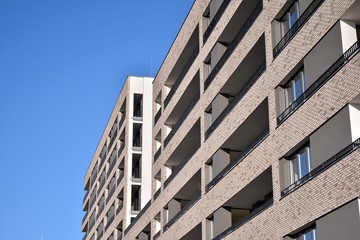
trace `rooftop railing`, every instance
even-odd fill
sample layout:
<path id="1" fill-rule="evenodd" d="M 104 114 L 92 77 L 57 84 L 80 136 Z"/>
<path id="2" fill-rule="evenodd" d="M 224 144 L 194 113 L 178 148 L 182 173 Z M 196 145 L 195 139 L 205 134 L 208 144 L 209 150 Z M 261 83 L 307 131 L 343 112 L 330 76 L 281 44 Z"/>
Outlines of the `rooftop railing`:
<path id="1" fill-rule="evenodd" d="M 237 158 L 232 161 L 205 186 L 206 193 L 207 192 L 211 189 L 222 179 L 230 172 L 258 146 L 269 134 L 269 129 L 267 128 L 254 140 L 241 152 Z"/>
<path id="2" fill-rule="evenodd" d="M 273 50 L 273 57 L 276 58 L 279 54 L 285 47 L 296 34 L 305 24 L 312 15 L 322 3 L 325 0 L 314 0 L 294 24 L 282 38 Z"/>
<path id="3" fill-rule="evenodd" d="M 165 180 L 164 184 L 164 188 L 166 188 L 169 184 L 181 170 L 186 164 L 193 156 L 197 151 L 200 147 L 201 143 L 199 142 L 198 142 L 185 157 L 176 167 L 169 177 Z"/>
<path id="4" fill-rule="evenodd" d="M 339 58 L 312 84 L 287 108 L 277 118 L 277 124 L 279 125 L 283 122 L 294 112 L 303 104 L 317 91 L 333 76 L 355 56 L 360 50 L 360 38 Z"/>
<path id="5" fill-rule="evenodd" d="M 211 83 L 215 78 L 218 73 L 224 65 L 227 60 L 233 52 L 245 35 L 257 18 L 261 12 L 263 8 L 262 0 L 257 3 L 257 4 L 255 8 L 252 12 L 250 16 L 245 22 L 241 28 L 224 53 L 207 78 L 206 79 L 204 83 L 204 92 L 209 87 Z"/>
<path id="6" fill-rule="evenodd" d="M 244 96 L 248 91 L 251 87 L 262 74 L 266 69 L 266 62 L 263 62 L 249 79 L 241 89 L 229 103 L 221 113 L 206 131 L 205 134 L 205 139 L 207 139 L 211 134 L 220 124 L 231 111 Z"/>
<path id="7" fill-rule="evenodd" d="M 255 209 L 247 215 L 242 218 L 230 227 L 220 234 L 213 238 L 213 240 L 219 240 L 223 238 L 236 230 L 250 220 L 268 208 L 273 204 L 273 198 L 271 198 Z"/>
<path id="8" fill-rule="evenodd" d="M 180 84 L 188 71 L 192 65 L 196 58 L 199 53 L 199 46 L 197 45 L 190 56 L 182 70 L 179 75 L 175 82 L 170 91 L 166 97 L 164 101 L 164 108 L 166 108 L 166 107 L 172 98 Z"/>
<path id="9" fill-rule="evenodd" d="M 360 138 L 359 138 L 349 145 L 340 151 L 332 157 L 324 162 L 320 165 L 298 180 L 283 190 L 281 192 L 281 197 L 284 197 L 303 185 L 336 163 L 360 147 Z"/>
<path id="10" fill-rule="evenodd" d="M 195 203 L 199 201 L 201 197 L 201 194 L 200 194 L 196 196 L 185 206 L 171 219 L 164 225 L 163 230 L 164 231 L 166 231 L 168 229 L 177 221 L 194 205 L 195 205 Z"/>
<path id="11" fill-rule="evenodd" d="M 225 10 L 229 4 L 231 0 L 224 0 L 218 9 L 210 23 L 207 28 L 203 35 L 203 43 L 205 43 L 211 34 L 213 30 L 223 14 Z"/>
<path id="12" fill-rule="evenodd" d="M 176 123 L 173 127 L 171 131 L 165 139 L 164 142 L 164 147 L 168 146 L 167 145 L 173 137 L 184 121 L 188 115 L 194 107 L 199 100 L 200 98 L 200 94 L 201 93 L 197 92 L 185 110 L 181 115 Z"/>

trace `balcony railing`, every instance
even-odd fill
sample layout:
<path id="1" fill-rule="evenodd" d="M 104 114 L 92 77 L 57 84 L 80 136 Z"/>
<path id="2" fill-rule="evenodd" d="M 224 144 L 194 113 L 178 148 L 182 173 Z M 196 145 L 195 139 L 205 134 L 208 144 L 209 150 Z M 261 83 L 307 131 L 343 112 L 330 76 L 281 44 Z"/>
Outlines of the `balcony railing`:
<path id="1" fill-rule="evenodd" d="M 159 238 L 161 234 L 161 231 L 160 230 L 153 236 L 153 240 L 155 240 Z"/>
<path id="2" fill-rule="evenodd" d="M 360 147 L 360 138 L 359 138 L 349 145 L 340 151 L 332 157 L 320 165 L 304 176 L 286 188 L 282 191 L 281 192 L 281 197 L 284 197 L 292 192 L 312 179 L 345 157 Z"/>
<path id="3" fill-rule="evenodd" d="M 186 109 L 181 115 L 177 122 L 176 123 L 173 127 L 171 131 L 165 139 L 164 142 L 164 147 L 168 146 L 167 145 L 173 137 L 184 121 L 188 115 L 194 107 L 199 100 L 200 98 L 200 94 L 201 93 L 197 92 L 191 101 L 188 105 Z"/>
<path id="4" fill-rule="evenodd" d="M 199 141 L 191 150 L 186 156 L 179 164 L 171 174 L 165 181 L 164 184 L 164 188 L 166 188 L 169 184 L 181 170 L 186 164 L 193 156 L 200 147 L 201 143 Z"/>
<path id="5" fill-rule="evenodd" d="M 251 143 L 245 148 L 235 160 L 231 161 L 227 166 L 208 183 L 205 188 L 206 192 L 207 192 L 211 189 L 222 179 L 230 172 L 257 147 L 260 143 L 264 141 L 264 140 L 269 134 L 269 129 L 267 128 Z"/>
<path id="6" fill-rule="evenodd" d="M 105 228 L 105 231 L 109 228 L 113 221 L 115 216 L 115 213 L 112 213 L 114 214 L 109 217 L 111 218 L 108 218 L 107 224 Z"/>
<path id="7" fill-rule="evenodd" d="M 111 174 L 114 167 L 116 163 L 116 162 L 115 158 L 110 164 L 107 174 L 107 176 L 108 178 Z"/>
<path id="8" fill-rule="evenodd" d="M 160 194 L 161 192 L 161 186 L 154 194 L 154 199 L 155 201 Z"/>
<path id="9" fill-rule="evenodd" d="M 121 202 L 116 211 L 117 216 L 118 215 L 122 209 L 123 207 L 123 202 Z"/>
<path id="10" fill-rule="evenodd" d="M 125 146 L 125 143 L 122 143 L 118 151 L 118 159 L 120 157 L 123 150 Z"/>
<path id="11" fill-rule="evenodd" d="M 277 124 L 279 125 L 283 122 L 314 94 L 317 91 L 333 76 L 355 56 L 360 50 L 360 38 L 332 65 L 311 85 L 309 87 L 305 92 L 301 95 L 283 112 L 277 117 Z"/>
<path id="12" fill-rule="evenodd" d="M 214 16 L 207 28 L 203 35 L 203 43 L 205 43 L 209 37 L 216 25 L 220 19 L 224 12 L 231 0 L 224 0 Z"/>
<path id="13" fill-rule="evenodd" d="M 117 186 L 119 186 L 121 181 L 122 180 L 124 176 L 124 172 L 122 170 L 117 180 Z"/>
<path id="14" fill-rule="evenodd" d="M 236 95 L 229 103 L 221 113 L 215 120 L 207 130 L 205 133 L 205 139 L 207 139 L 211 134 L 220 124 L 225 118 L 228 114 L 237 104 L 244 96 L 256 81 L 262 74 L 266 69 L 266 62 L 263 62 L 249 79 L 239 92 Z"/>
<path id="15" fill-rule="evenodd" d="M 273 57 L 276 58 L 282 50 L 287 44 L 296 34 L 305 24 L 312 15 L 320 6 L 324 0 L 314 0 L 294 24 L 282 38 L 273 50 Z"/>
<path id="16" fill-rule="evenodd" d="M 116 188 L 114 184 L 110 189 L 108 194 L 106 202 L 108 203 L 114 193 Z"/>
<path id="17" fill-rule="evenodd" d="M 164 108 L 166 108 L 166 107 L 175 93 L 180 84 L 188 71 L 192 65 L 196 58 L 199 52 L 199 46 L 197 45 L 188 59 L 186 64 L 180 73 L 178 77 L 164 101 Z"/>
<path id="18" fill-rule="evenodd" d="M 164 231 L 166 231 L 168 229 L 178 220 L 194 205 L 195 205 L 195 203 L 199 201 L 201 197 L 201 194 L 200 194 L 196 196 L 183 208 L 171 219 L 164 225 L 163 230 Z"/>
<path id="19" fill-rule="evenodd" d="M 154 162 L 157 160 L 161 153 L 161 145 L 158 150 L 155 152 L 154 157 L 153 163 Z"/>
<path id="20" fill-rule="evenodd" d="M 161 116 L 161 109 L 162 111 L 161 107 L 160 107 L 156 114 L 154 118 L 154 125 L 155 125 Z"/>
<path id="21" fill-rule="evenodd" d="M 236 230 L 250 220 L 268 208 L 273 204 L 273 198 L 271 198 L 255 209 L 250 213 L 242 218 L 240 220 L 230 227 L 223 232 L 216 236 L 213 240 L 219 240 L 223 238 Z"/>
<path id="22" fill-rule="evenodd" d="M 110 151 L 111 148 L 116 139 L 117 135 L 117 129 L 111 137 L 110 142 L 108 147 L 108 151 Z"/>
<path id="23" fill-rule="evenodd" d="M 257 5 L 253 11 L 250 16 L 245 22 L 233 40 L 227 48 L 225 52 L 216 65 L 207 78 L 204 83 L 204 90 L 205 90 L 209 87 L 211 83 L 215 78 L 215 77 L 224 65 L 227 60 L 238 45 L 257 18 L 261 12 L 263 8 L 262 0 L 260 1 L 259 1 Z"/>
<path id="24" fill-rule="evenodd" d="M 141 217 L 146 211 L 149 208 L 151 204 L 151 200 L 149 200 L 147 204 L 140 210 L 136 217 L 125 230 L 124 234 L 125 232 L 125 236 L 129 231 Z"/>

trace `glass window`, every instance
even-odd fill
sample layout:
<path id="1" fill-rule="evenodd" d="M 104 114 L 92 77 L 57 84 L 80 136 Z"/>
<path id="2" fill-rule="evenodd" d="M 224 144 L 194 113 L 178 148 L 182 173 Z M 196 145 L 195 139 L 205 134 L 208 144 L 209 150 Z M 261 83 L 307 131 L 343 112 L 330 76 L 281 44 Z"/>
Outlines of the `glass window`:
<path id="1" fill-rule="evenodd" d="M 290 170 L 291 184 L 302 178 L 312 170 L 312 164 L 310 148 L 309 146 L 306 146 L 292 156 L 290 164 Z"/>
<path id="2" fill-rule="evenodd" d="M 314 227 L 310 229 L 307 229 L 304 233 L 300 234 L 300 236 L 294 239 L 299 240 L 317 240 L 317 232 L 316 227 Z"/>
<path id="3" fill-rule="evenodd" d="M 292 78 L 286 86 L 285 93 L 285 105 L 286 109 L 288 107 L 297 99 L 303 94 L 306 89 L 306 87 L 304 75 L 304 71 L 302 70 L 301 70 Z"/>
<path id="4" fill-rule="evenodd" d="M 286 10 L 286 12 L 281 19 L 282 25 L 283 26 L 281 30 L 283 36 L 286 34 L 299 18 L 300 16 L 300 11 L 299 4 L 296 0 L 291 6 L 287 12 Z"/>

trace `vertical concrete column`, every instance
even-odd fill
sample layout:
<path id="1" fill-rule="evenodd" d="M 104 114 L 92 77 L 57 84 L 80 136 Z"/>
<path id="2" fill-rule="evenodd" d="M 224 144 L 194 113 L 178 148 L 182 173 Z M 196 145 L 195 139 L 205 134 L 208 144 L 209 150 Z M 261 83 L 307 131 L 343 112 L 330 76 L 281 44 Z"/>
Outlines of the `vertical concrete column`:
<path id="1" fill-rule="evenodd" d="M 232 225 L 231 214 L 232 213 L 228 210 L 222 207 L 220 208 L 214 212 L 213 229 L 214 236 L 216 236 L 228 228 Z"/>
<path id="2" fill-rule="evenodd" d="M 219 149 L 213 156 L 213 175 L 214 177 L 227 166 L 230 162 L 230 156 L 228 153 L 221 149 Z"/>
<path id="3" fill-rule="evenodd" d="M 169 219 L 170 221 L 181 209 L 181 202 L 175 199 L 172 199 L 169 203 L 168 205 Z"/>

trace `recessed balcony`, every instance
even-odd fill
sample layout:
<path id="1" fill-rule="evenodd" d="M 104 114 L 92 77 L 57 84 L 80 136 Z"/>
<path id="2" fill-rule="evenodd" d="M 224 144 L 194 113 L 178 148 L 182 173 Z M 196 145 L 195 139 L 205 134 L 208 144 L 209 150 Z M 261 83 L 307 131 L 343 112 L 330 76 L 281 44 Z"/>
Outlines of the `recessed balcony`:
<path id="1" fill-rule="evenodd" d="M 176 133 L 186 118 L 199 100 L 200 96 L 199 75 L 199 71 L 192 80 L 171 112 L 165 122 L 165 124 L 171 130 L 168 134 L 164 141 L 164 149 Z"/>
<path id="2" fill-rule="evenodd" d="M 166 212 L 164 219 L 165 224 L 162 231 L 166 231 L 168 229 L 178 220 L 198 201 L 201 196 L 201 174 L 200 169 L 174 196 L 165 207 L 164 211 Z"/>
<path id="3" fill-rule="evenodd" d="M 204 83 L 204 89 L 206 90 L 224 65 L 228 59 L 245 35 L 257 18 L 261 12 L 263 8 L 262 0 L 252 1 L 254 0 L 244 0 L 240 5 L 236 11 L 221 35 L 218 40 L 211 52 L 206 58 L 204 62 L 204 72 L 206 79 Z"/>
<path id="4" fill-rule="evenodd" d="M 148 223 L 137 236 L 135 239 L 140 240 L 149 240 L 151 236 L 151 223 Z"/>
<path id="5" fill-rule="evenodd" d="M 208 191 L 212 188 L 253 151 L 268 135 L 269 131 L 268 108 L 268 102 L 266 98 L 239 127 L 223 144 L 206 163 L 206 184 L 205 190 Z"/>
<path id="6" fill-rule="evenodd" d="M 165 84 L 169 90 L 167 95 L 164 101 L 164 110 L 174 95 L 177 89 L 183 80 L 199 53 L 199 29 L 197 25 L 189 40 L 174 66 L 165 83 Z"/>
<path id="7" fill-rule="evenodd" d="M 180 240 L 187 240 L 202 239 L 202 225 L 201 223 L 199 224 L 188 232 L 187 234 L 180 238 Z"/>
<path id="8" fill-rule="evenodd" d="M 265 46 L 264 34 L 257 42 L 232 75 L 221 89 L 218 94 L 207 108 L 206 111 L 205 128 L 207 129 L 205 133 L 205 140 L 209 137 L 214 130 L 218 127 L 228 114 L 244 96 L 251 87 L 266 69 Z"/>
<path id="9" fill-rule="evenodd" d="M 165 163 L 166 168 L 167 166 L 168 177 L 163 184 L 165 189 L 168 185 L 192 157 L 200 147 L 200 121 L 197 121 L 194 125 L 189 131 Z"/>
<path id="10" fill-rule="evenodd" d="M 247 185 L 215 211 L 211 215 L 207 217 L 206 224 L 206 239 L 222 239 L 246 223 L 251 219 L 255 217 L 267 208 L 273 203 L 271 166 Z"/>

